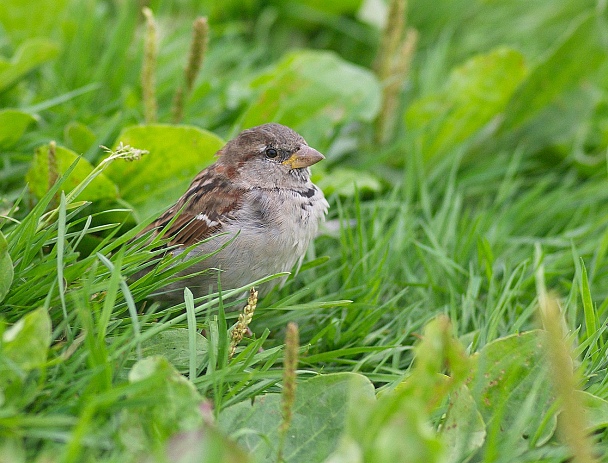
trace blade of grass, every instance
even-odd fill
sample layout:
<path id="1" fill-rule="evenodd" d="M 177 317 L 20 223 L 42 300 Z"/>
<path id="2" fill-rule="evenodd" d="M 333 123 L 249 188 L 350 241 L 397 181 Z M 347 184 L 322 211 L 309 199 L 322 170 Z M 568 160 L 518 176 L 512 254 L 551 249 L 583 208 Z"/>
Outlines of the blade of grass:
<path id="1" fill-rule="evenodd" d="M 585 336 L 587 339 L 595 336 L 598 330 L 598 321 L 590 291 L 587 271 L 582 257 L 580 260 L 580 289 L 583 305 L 585 324 Z M 596 344 L 594 341 L 589 347 L 593 361 L 598 353 Z"/>
<path id="2" fill-rule="evenodd" d="M 66 198 L 64 193 L 62 190 L 60 198 L 57 237 L 57 281 L 62 310 L 66 324 L 66 333 L 70 342 L 73 341 L 72 331 L 69 323 L 68 322 L 68 316 L 65 296 L 64 273 L 64 263 L 63 261 L 65 249 L 66 221 Z"/>
<path id="3" fill-rule="evenodd" d="M 192 292 L 186 287 L 184 290 L 184 298 L 187 318 L 188 328 L 189 352 L 189 376 L 190 380 L 196 379 L 197 375 L 196 340 L 197 329 L 196 322 L 196 316 L 194 310 L 194 300 Z"/>
<path id="4" fill-rule="evenodd" d="M 65 103 L 81 95 L 100 89 L 103 86 L 99 83 L 92 83 L 73 90 L 45 101 L 23 108 L 24 111 L 32 113 L 40 112 Z"/>

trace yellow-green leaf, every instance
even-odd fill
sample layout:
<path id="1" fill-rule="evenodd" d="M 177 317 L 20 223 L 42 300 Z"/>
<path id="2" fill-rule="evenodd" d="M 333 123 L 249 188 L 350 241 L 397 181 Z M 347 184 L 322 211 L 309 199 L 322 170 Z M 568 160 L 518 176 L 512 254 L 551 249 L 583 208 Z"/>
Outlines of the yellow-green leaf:
<path id="1" fill-rule="evenodd" d="M 453 70 L 444 88 L 439 92 L 414 101 L 406 111 L 405 120 L 408 129 L 414 132 L 422 147 L 425 159 L 431 159 L 448 151 L 471 137 L 505 109 L 512 95 L 527 73 L 523 56 L 519 52 L 509 48 L 502 47 L 485 54 L 475 56 L 460 66 Z"/>
<path id="2" fill-rule="evenodd" d="M 12 58 L 8 60 L 0 57 L 0 91 L 4 90 L 14 83 L 21 77 L 39 65 L 56 57 L 59 50 L 56 44 L 50 40 L 39 38 L 34 38 L 26 41 L 18 48 Z"/>
<path id="3" fill-rule="evenodd" d="M 94 132 L 86 125 L 76 121 L 72 121 L 65 127 L 64 131 L 66 142 L 70 149 L 74 150 L 77 153 L 82 154 L 92 147 L 96 139 Z"/>
<path id="4" fill-rule="evenodd" d="M 337 125 L 355 120 L 372 121 L 379 109 L 381 93 L 380 85 L 372 72 L 346 61 L 333 52 L 304 50 L 290 53 L 278 63 L 260 75 L 250 83 L 250 90 L 255 94 L 239 123 L 240 127 L 246 128 L 274 121 L 289 126 L 303 135 L 310 145 L 322 149 Z"/>
<path id="5" fill-rule="evenodd" d="M 224 145 L 223 140 L 211 132 L 190 126 L 176 126 L 160 124 L 127 127 L 118 137 L 116 141 L 141 149 L 149 150 L 149 154 L 134 162 L 116 161 L 105 172 L 119 187 L 121 197 L 134 207 L 135 213 L 140 220 L 150 215 L 157 213 L 170 205 L 183 194 L 197 173 L 213 162 L 215 153 Z"/>
<path id="6" fill-rule="evenodd" d="M 51 321 L 48 313 L 45 308 L 39 308 L 25 315 L 12 326 L 3 333 L 2 340 L 2 354 L 21 369 L 26 370 L 40 367 L 46 362 L 47 356 L 47 352 L 51 342 Z"/>
<path id="7" fill-rule="evenodd" d="M 8 246 L 4 236 L 0 231 L 0 302 L 4 299 L 10 288 L 13 280 L 14 272 L 12 260 L 8 252 Z"/>
<path id="8" fill-rule="evenodd" d="M 0 110 L 0 148 L 6 148 L 15 144 L 21 137 L 27 128 L 36 119 L 31 115 L 22 111 L 14 109 L 6 109 L 4 110 Z"/>
<path id="9" fill-rule="evenodd" d="M 87 161 L 69 149 L 57 146 L 55 150 L 54 160 L 51 160 L 52 169 L 49 173 L 49 144 L 37 148 L 31 167 L 26 176 L 31 191 L 39 198 L 45 195 L 52 183 L 59 177 L 78 159 L 77 165 L 62 185 L 62 189 L 67 192 L 71 191 L 93 171 L 93 166 Z M 102 173 L 91 182 L 78 197 L 78 199 L 92 201 L 103 199 L 113 199 L 117 197 L 117 187 Z"/>

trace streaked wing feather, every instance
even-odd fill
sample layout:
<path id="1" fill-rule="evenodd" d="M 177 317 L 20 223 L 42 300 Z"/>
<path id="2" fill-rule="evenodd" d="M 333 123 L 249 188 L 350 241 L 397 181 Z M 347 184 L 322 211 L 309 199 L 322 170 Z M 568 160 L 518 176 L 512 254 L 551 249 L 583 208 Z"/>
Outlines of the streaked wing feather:
<path id="1" fill-rule="evenodd" d="M 147 228 L 159 230 L 169 226 L 164 235 L 165 238 L 170 238 L 169 245 L 176 245 L 189 246 L 207 238 L 212 235 L 221 231 L 222 225 L 233 217 L 233 212 L 240 206 L 244 191 L 235 188 L 229 180 L 218 172 L 214 165 L 200 173 L 194 180 L 188 190 L 178 201 Z M 180 215 L 173 221 L 176 214 Z"/>

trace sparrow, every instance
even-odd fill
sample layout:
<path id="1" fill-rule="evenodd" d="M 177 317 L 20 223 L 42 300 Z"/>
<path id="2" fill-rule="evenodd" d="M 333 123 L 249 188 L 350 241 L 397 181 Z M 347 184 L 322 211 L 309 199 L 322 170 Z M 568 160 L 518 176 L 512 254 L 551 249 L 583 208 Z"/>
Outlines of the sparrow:
<path id="1" fill-rule="evenodd" d="M 289 271 L 302 259 L 326 214 L 329 206 L 322 192 L 310 179 L 310 166 L 324 159 L 323 155 L 308 145 L 303 137 L 288 127 L 275 123 L 269 123 L 245 130 L 216 153 L 217 161 L 199 173 L 181 198 L 142 232 L 156 234 L 164 230 L 163 238 L 168 239 L 168 252 L 176 255 L 195 245 L 188 253 L 187 258 L 204 254 L 209 256 L 180 274 L 203 273 L 170 284 L 157 298 L 174 302 L 183 301 L 183 290 L 186 285 L 196 298 L 218 291 L 218 276 L 223 290 L 237 288 L 272 274 Z M 276 285 L 284 283 L 284 277 L 263 284 L 258 290 L 261 297 Z"/>

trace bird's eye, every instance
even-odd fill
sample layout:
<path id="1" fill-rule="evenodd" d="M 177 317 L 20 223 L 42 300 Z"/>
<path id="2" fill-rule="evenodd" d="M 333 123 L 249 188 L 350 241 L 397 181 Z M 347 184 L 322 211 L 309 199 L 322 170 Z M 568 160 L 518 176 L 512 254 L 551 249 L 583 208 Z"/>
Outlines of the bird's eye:
<path id="1" fill-rule="evenodd" d="M 267 148 L 266 151 L 266 156 L 269 158 L 273 158 L 277 157 L 278 153 L 276 149 L 272 148 Z"/>

